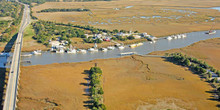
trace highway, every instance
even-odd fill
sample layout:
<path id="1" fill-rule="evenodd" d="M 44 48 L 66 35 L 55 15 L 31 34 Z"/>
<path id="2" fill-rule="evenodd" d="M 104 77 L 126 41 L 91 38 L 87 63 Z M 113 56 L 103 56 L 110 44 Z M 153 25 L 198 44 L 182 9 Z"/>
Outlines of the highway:
<path id="1" fill-rule="evenodd" d="M 3 107 L 3 110 L 14 110 L 16 109 L 16 105 L 18 90 L 18 85 L 20 69 L 20 60 L 23 37 L 23 33 L 25 28 L 26 28 L 29 23 L 30 25 L 30 9 L 28 5 L 21 3 L 19 3 L 25 5 L 23 15 L 21 22 L 20 29 L 19 29 L 17 38 L 15 44 L 14 52 L 12 57 L 12 61 L 10 69 L 8 82 L 6 90 L 6 94 Z"/>

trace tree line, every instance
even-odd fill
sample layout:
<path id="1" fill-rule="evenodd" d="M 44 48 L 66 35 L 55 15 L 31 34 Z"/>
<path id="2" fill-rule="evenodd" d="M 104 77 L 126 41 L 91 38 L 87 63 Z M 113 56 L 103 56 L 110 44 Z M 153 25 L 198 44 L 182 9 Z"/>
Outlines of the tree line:
<path id="1" fill-rule="evenodd" d="M 46 12 L 70 12 L 74 11 L 79 12 L 90 11 L 90 9 L 83 9 L 79 8 L 75 9 L 64 9 L 66 8 L 60 9 L 54 8 L 50 8 L 48 9 L 44 9 L 40 11 L 37 11 L 37 13 Z"/>
<path id="2" fill-rule="evenodd" d="M 32 6 L 31 2 L 32 3 L 43 4 L 43 3 L 48 2 L 59 2 L 59 0 L 20 0 L 18 1 L 29 5 Z"/>
<path id="3" fill-rule="evenodd" d="M 16 13 L 11 16 L 13 19 L 13 20 L 9 22 L 10 21 L 3 21 L 0 25 L 0 26 L 2 29 L 6 27 L 7 28 L 2 32 L 2 36 L 0 36 L 0 42 L 8 42 L 15 33 L 16 33 L 18 25 L 20 24 L 23 14 L 24 6 L 22 5 L 13 5 L 12 7 L 16 6 L 16 9 L 14 10 L 15 12 Z M 18 12 L 19 8 L 21 9 L 20 12 Z M 10 4 L 11 3 L 13 3 L 11 2 L 6 2 Z M 8 28 L 9 23 L 11 23 L 9 27 Z M 5 27 L 1 27 L 2 24 L 2 26 L 4 25 Z M 13 2 L 14 4 L 18 4 L 14 2 Z M 7 27 L 6 25 L 7 23 Z"/>
<path id="4" fill-rule="evenodd" d="M 189 68 L 190 70 L 206 79 L 210 84 L 211 82 L 212 87 L 216 88 L 215 89 L 214 92 L 218 97 L 215 98 L 219 101 L 220 101 L 220 87 L 219 83 L 218 78 L 214 77 L 213 79 L 213 75 L 214 73 L 220 77 L 220 71 L 209 65 L 205 62 L 192 57 L 187 56 L 182 54 L 183 53 L 172 53 L 170 54 L 166 53 L 167 59 L 167 60 L 172 62 Z"/>
<path id="5" fill-rule="evenodd" d="M 111 0 L 75 0 L 75 1 L 79 2 L 83 2 L 96 1 L 113 1 Z M 65 0 L 63 1 L 67 1 L 69 0 Z"/>
<path id="6" fill-rule="evenodd" d="M 174 53 L 170 54 L 166 54 L 168 61 L 171 61 L 175 63 L 179 64 L 183 66 L 189 67 L 194 72 L 197 74 L 201 75 L 207 79 L 207 80 L 213 77 L 212 76 L 212 75 L 210 71 L 211 71 L 219 76 L 217 77 L 220 77 L 220 71 L 215 69 L 215 68 L 209 65 L 204 61 L 199 60 L 196 58 L 191 57 L 184 55 L 181 53 Z M 209 71 L 206 70 L 211 70 Z"/>
<path id="7" fill-rule="evenodd" d="M 81 38 L 85 38 L 87 36 L 83 35 L 85 34 L 84 30 L 75 28 L 70 26 L 66 26 L 56 25 L 56 23 L 47 21 L 43 21 L 39 20 L 39 21 L 32 23 L 33 28 L 35 33 L 34 39 L 35 39 L 40 43 L 44 43 L 42 44 L 47 45 L 49 44 L 49 40 L 53 40 L 57 37 L 60 37 L 60 40 L 65 40 L 69 41 L 70 44 L 71 42 L 69 38 L 77 37 Z"/>
<path id="8" fill-rule="evenodd" d="M 89 74 L 90 82 L 90 94 L 92 101 L 92 107 L 91 105 L 92 110 L 106 110 L 106 106 L 103 103 L 103 96 L 104 92 L 101 84 L 102 74 L 102 70 L 98 67 L 92 67 L 90 70 Z"/>
<path id="9" fill-rule="evenodd" d="M 0 4 L 0 17 L 4 17 L 9 16 L 13 18 L 15 18 L 17 13 L 19 4 L 15 2 L 11 2 L 1 1 Z"/>

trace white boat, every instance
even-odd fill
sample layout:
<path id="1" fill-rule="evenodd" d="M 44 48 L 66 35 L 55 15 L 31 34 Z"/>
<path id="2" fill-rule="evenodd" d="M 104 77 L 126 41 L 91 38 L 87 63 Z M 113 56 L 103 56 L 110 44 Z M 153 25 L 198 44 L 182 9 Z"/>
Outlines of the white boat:
<path id="1" fill-rule="evenodd" d="M 105 52 L 109 49 L 106 48 L 101 48 L 101 51 Z"/>
<path id="2" fill-rule="evenodd" d="M 32 52 L 32 54 L 37 55 L 41 55 L 41 53 L 42 55 L 41 50 L 36 50 Z"/>
<path id="3" fill-rule="evenodd" d="M 186 34 L 182 34 L 182 38 L 188 37 L 186 35 Z"/>
<path id="4" fill-rule="evenodd" d="M 88 52 L 84 49 L 79 49 L 78 52 L 81 53 L 86 53 Z"/>
<path id="5" fill-rule="evenodd" d="M 121 45 L 122 46 L 117 47 L 121 50 L 125 48 L 125 47 Z"/>
<path id="6" fill-rule="evenodd" d="M 175 39 L 179 38 L 175 35 L 172 35 L 173 40 L 174 39 Z"/>
<path id="7" fill-rule="evenodd" d="M 98 52 L 98 49 L 93 48 L 89 48 L 88 51 L 93 52 Z"/>
<path id="8" fill-rule="evenodd" d="M 213 24 L 210 30 L 207 32 L 205 33 L 211 35 L 212 34 L 216 34 L 216 32 L 217 31 L 213 30 L 213 28 L 215 24 Z"/>
<path id="9" fill-rule="evenodd" d="M 56 53 L 64 53 L 65 52 L 64 49 L 60 49 L 56 50 Z"/>
<path id="10" fill-rule="evenodd" d="M 123 53 L 120 53 L 121 56 L 130 55 L 136 54 L 136 52 L 127 52 Z"/>
<path id="11" fill-rule="evenodd" d="M 136 46 L 140 46 L 144 44 L 142 43 L 137 43 Z"/>
<path id="12" fill-rule="evenodd" d="M 108 46 L 107 49 L 112 50 L 116 49 L 115 48 L 114 46 Z"/>
<path id="13" fill-rule="evenodd" d="M 20 56 L 24 57 L 29 57 L 33 55 L 31 54 L 25 54 Z"/>
<path id="14" fill-rule="evenodd" d="M 128 47 L 133 48 L 137 47 L 137 44 L 132 44 Z"/>
<path id="15" fill-rule="evenodd" d="M 207 34 L 211 35 L 212 34 L 216 34 L 216 31 L 215 30 L 211 30 L 206 33 Z"/>
<path id="16" fill-rule="evenodd" d="M 165 39 L 169 40 L 172 40 L 172 37 L 169 36 Z"/>
<path id="17" fill-rule="evenodd" d="M 69 49 L 71 50 L 67 51 L 67 53 L 76 53 L 76 49 Z"/>
<path id="18" fill-rule="evenodd" d="M 154 42 L 152 41 L 149 43 L 152 44 Z"/>
<path id="19" fill-rule="evenodd" d="M 180 40 L 181 36 L 182 35 L 177 35 L 177 39 L 178 37 Z"/>

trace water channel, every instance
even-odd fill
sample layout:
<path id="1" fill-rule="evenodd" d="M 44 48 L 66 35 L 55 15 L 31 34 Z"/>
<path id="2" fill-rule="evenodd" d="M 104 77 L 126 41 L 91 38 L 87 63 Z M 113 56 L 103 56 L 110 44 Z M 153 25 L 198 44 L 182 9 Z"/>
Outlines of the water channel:
<path id="1" fill-rule="evenodd" d="M 75 62 L 90 61 L 90 60 L 99 59 L 116 58 L 121 57 L 120 54 L 120 53 L 129 52 L 135 52 L 142 55 L 150 53 L 154 51 L 162 51 L 172 49 L 185 47 L 190 45 L 196 42 L 203 40 L 220 37 L 220 29 L 219 31 L 218 29 L 216 34 L 210 35 L 205 34 L 206 31 L 194 32 L 189 33 L 185 34 L 188 36 L 186 38 L 176 39 L 170 40 L 170 41 L 164 38 L 160 38 L 156 43 L 144 42 L 144 45 L 134 48 L 133 49 L 126 46 L 126 48 L 122 50 L 117 49 L 117 48 L 113 50 L 109 50 L 106 52 L 100 52 L 102 51 L 96 52 L 92 52 L 94 53 L 88 52 L 84 54 L 80 53 L 73 54 L 63 53 L 57 54 L 59 53 L 43 52 L 42 55 L 33 55 L 30 57 L 24 57 L 21 59 L 27 61 L 25 60 L 31 61 L 31 64 L 23 64 L 24 66 L 33 65 L 43 65 L 55 63 Z M 21 54 L 26 54 L 29 52 L 24 52 Z"/>

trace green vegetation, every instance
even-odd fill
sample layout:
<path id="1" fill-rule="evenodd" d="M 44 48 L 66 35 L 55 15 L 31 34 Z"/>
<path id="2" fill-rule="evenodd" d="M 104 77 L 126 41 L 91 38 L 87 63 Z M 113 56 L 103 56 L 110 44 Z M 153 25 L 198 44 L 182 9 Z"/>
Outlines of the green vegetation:
<path id="1" fill-rule="evenodd" d="M 2 17 L 11 16 L 12 18 L 16 18 L 19 4 L 15 2 L 7 2 L 4 1 L 0 2 L 0 17 Z"/>
<path id="2" fill-rule="evenodd" d="M 20 24 L 23 14 L 24 6 L 17 4 L 19 3 L 13 2 L 8 2 L 2 1 L 4 2 L 0 2 L 1 7 L 0 8 L 2 8 L 1 11 L 1 16 L 9 16 L 13 18 L 13 20 L 12 21 L 8 20 L 10 21 L 1 21 L 0 24 L 0 29 L 4 30 L 1 32 L 2 34 L 0 37 L 0 42 L 8 42 L 15 33 L 16 33 L 18 25 Z"/>
<path id="3" fill-rule="evenodd" d="M 18 0 L 23 3 L 28 4 L 31 6 L 32 6 L 31 3 L 44 4 L 42 3 L 49 2 L 60 2 L 60 0 Z M 110 0 L 63 0 L 63 2 L 75 2 L 73 1 L 81 2 L 94 1 L 112 1 Z"/>
<path id="4" fill-rule="evenodd" d="M 95 1 L 113 1 L 111 0 L 76 0 L 74 1 L 82 2 Z M 65 1 L 69 1 L 67 2 L 72 1 L 74 0 L 72 0 L 63 0 Z"/>
<path id="5" fill-rule="evenodd" d="M 54 8 L 50 8 L 48 9 L 44 9 L 40 11 L 37 11 L 37 13 L 46 12 L 70 12 L 75 11 L 79 12 L 90 11 L 90 9 L 83 9 L 79 8 L 75 9 L 60 9 Z"/>
<path id="6" fill-rule="evenodd" d="M 217 77 L 213 77 L 213 74 L 216 74 L 219 78 L 220 76 L 220 71 L 215 69 L 211 66 L 209 66 L 206 62 L 199 60 L 195 58 L 184 55 L 181 53 L 172 53 L 170 54 L 166 53 L 165 55 L 167 56 L 167 60 L 180 65 L 187 67 L 193 72 L 199 75 L 204 78 L 206 78 L 206 80 L 212 84 L 216 89 L 216 93 L 218 96 L 218 100 L 220 100 L 220 82 L 219 82 Z"/>
<path id="7" fill-rule="evenodd" d="M 42 44 L 47 45 L 49 44 L 49 40 L 53 39 L 57 37 L 60 37 L 60 40 L 67 40 L 70 44 L 71 42 L 69 38 L 77 37 L 81 38 L 85 38 L 84 31 L 80 29 L 75 28 L 71 26 L 67 26 L 55 25 L 57 24 L 53 22 L 43 21 L 38 21 L 33 23 L 32 24 L 32 25 L 35 31 L 35 35 L 34 38 L 40 43 L 44 43 Z"/>
<path id="8" fill-rule="evenodd" d="M 29 5 L 32 6 L 31 3 L 44 4 L 42 3 L 49 2 L 59 2 L 59 0 L 20 0 L 18 1 Z"/>
<path id="9" fill-rule="evenodd" d="M 83 38 L 85 43 L 94 43 L 94 42 L 98 43 L 102 43 L 103 41 L 100 39 L 94 39 L 91 37 L 86 38 L 85 34 L 98 34 L 105 33 L 109 36 L 113 36 L 112 39 L 115 40 L 125 41 L 128 40 L 132 40 L 135 38 L 131 35 L 132 36 L 124 36 L 124 37 L 114 35 L 118 32 L 127 32 L 129 31 L 122 30 L 118 31 L 118 30 L 111 31 L 106 29 L 101 29 L 93 27 L 88 25 L 84 26 L 71 24 L 70 23 L 66 24 L 62 23 L 57 23 L 49 21 L 43 21 L 39 20 L 39 21 L 32 23 L 32 25 L 35 31 L 35 35 L 34 38 L 40 43 L 47 45 L 49 44 L 49 40 L 54 39 L 57 37 L 60 37 L 62 41 L 63 40 L 67 40 L 69 43 L 70 44 L 71 42 L 69 38 L 77 37 L 79 38 Z"/>
<path id="10" fill-rule="evenodd" d="M 192 70 L 197 74 L 202 75 L 202 76 L 207 78 L 208 79 L 212 78 L 212 77 L 211 73 L 207 71 L 207 70 L 211 71 L 216 74 L 220 77 L 219 71 L 216 71 L 216 69 L 215 69 L 207 64 L 207 63 L 202 61 L 195 58 L 184 55 L 181 53 L 173 53 L 171 54 L 166 54 L 168 60 L 183 66 L 189 67 Z M 214 69 L 215 71 L 213 71 Z"/>
<path id="11" fill-rule="evenodd" d="M 102 70 L 98 67 L 92 67 L 90 70 L 90 86 L 91 86 L 90 90 L 92 102 L 92 110 L 106 110 L 106 108 L 104 104 L 103 103 L 103 96 L 104 92 L 101 84 L 102 72 Z"/>

